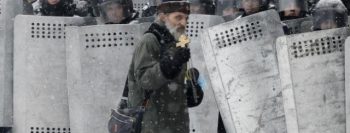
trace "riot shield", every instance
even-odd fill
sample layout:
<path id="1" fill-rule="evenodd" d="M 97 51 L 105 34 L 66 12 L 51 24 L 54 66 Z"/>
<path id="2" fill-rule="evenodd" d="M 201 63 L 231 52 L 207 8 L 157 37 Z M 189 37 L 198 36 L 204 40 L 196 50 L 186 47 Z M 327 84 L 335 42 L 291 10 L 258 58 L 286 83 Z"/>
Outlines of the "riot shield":
<path id="1" fill-rule="evenodd" d="M 275 39 L 280 36 L 284 35 L 282 25 L 277 12 L 272 9 L 267 11 L 258 13 L 253 15 L 238 19 L 209 28 L 204 31 L 202 46 L 206 64 L 208 69 L 214 92 L 220 111 L 222 114 L 225 127 L 228 132 L 232 133 L 271 132 L 286 133 L 286 128 L 281 90 L 275 45 Z"/>
<path id="2" fill-rule="evenodd" d="M 199 106 L 189 109 L 190 119 L 190 132 L 209 133 L 213 133 L 217 132 L 218 114 L 218 109 L 210 82 L 209 75 L 204 62 L 204 57 L 200 42 L 201 37 L 200 36 L 203 30 L 207 28 L 225 22 L 221 16 L 201 15 L 193 15 L 195 14 L 189 16 L 188 25 L 187 23 L 186 31 L 187 35 L 191 38 L 191 42 L 189 46 L 191 50 L 191 59 L 189 65 L 190 67 L 194 67 L 198 69 L 200 73 L 200 77 L 206 82 L 202 85 L 204 93 L 204 97 L 202 102 Z"/>
<path id="3" fill-rule="evenodd" d="M 311 21 L 311 19 L 307 17 L 308 18 L 303 18 L 291 20 L 283 21 L 283 23 L 285 23 L 288 28 L 288 34 L 297 34 L 306 32 L 310 32 L 311 31 L 311 27 L 307 27 L 307 26 L 302 27 L 302 23 L 306 21 Z"/>
<path id="4" fill-rule="evenodd" d="M 137 19 L 138 21 L 138 23 L 153 23 L 155 19 L 155 17 L 151 16 L 153 17 L 142 17 Z"/>
<path id="5" fill-rule="evenodd" d="M 108 133 L 108 120 L 110 119 L 111 109 L 117 109 L 118 104 L 122 96 L 130 64 L 133 54 L 135 46 L 138 44 L 144 33 L 150 25 L 98 25 L 96 26 L 70 27 L 66 29 L 68 38 L 66 39 L 67 49 L 67 68 L 68 78 L 67 83 L 68 87 L 70 118 L 71 131 L 75 133 Z"/>
<path id="6" fill-rule="evenodd" d="M 346 38 L 350 33 L 347 28 L 343 28 L 339 29 L 335 29 L 312 32 L 281 37 L 277 39 L 277 49 L 280 73 L 281 81 L 283 92 L 284 105 L 286 116 L 286 120 L 288 128 L 288 132 L 299 133 L 309 133 L 313 132 L 326 133 L 345 133 L 346 118 L 345 107 L 344 66 L 344 43 Z"/>
<path id="7" fill-rule="evenodd" d="M 12 120 L 13 112 L 13 86 L 12 82 L 13 78 L 13 22 L 13 18 L 22 11 L 22 1 L 6 0 L 1 0 L 0 3 L 0 60 L 0 127 L 12 127 L 13 123 L 13 118 Z"/>
<path id="8" fill-rule="evenodd" d="M 133 5 L 134 9 L 140 13 L 140 17 L 142 13 L 142 12 L 144 9 L 145 8 L 152 6 L 156 6 L 156 5 L 155 1 L 157 0 L 133 0 Z"/>
<path id="9" fill-rule="evenodd" d="M 64 132 L 70 132 L 69 124 L 68 97 L 66 83 L 67 76 L 66 67 L 66 53 L 65 42 L 66 34 L 64 30 L 65 26 L 78 25 L 85 25 L 86 19 L 78 17 L 52 17 L 32 16 L 20 15 L 15 18 L 14 61 L 14 133 L 21 133 Z"/>
<path id="10" fill-rule="evenodd" d="M 305 21 L 301 23 L 301 29 L 306 30 L 306 32 L 309 31 L 309 32 L 313 31 L 313 24 L 312 20 L 308 21 Z"/>
<path id="11" fill-rule="evenodd" d="M 345 101 L 346 101 L 345 103 L 346 109 L 345 107 L 346 111 L 346 121 L 350 121 L 350 69 L 346 69 L 349 68 L 350 68 L 350 38 L 349 36 L 346 40 L 344 45 L 345 49 L 344 52 L 345 50 L 345 69 L 346 67 L 345 72 L 345 98 L 346 96 Z M 350 124 L 346 124 L 346 130 L 349 131 L 350 129 Z"/>

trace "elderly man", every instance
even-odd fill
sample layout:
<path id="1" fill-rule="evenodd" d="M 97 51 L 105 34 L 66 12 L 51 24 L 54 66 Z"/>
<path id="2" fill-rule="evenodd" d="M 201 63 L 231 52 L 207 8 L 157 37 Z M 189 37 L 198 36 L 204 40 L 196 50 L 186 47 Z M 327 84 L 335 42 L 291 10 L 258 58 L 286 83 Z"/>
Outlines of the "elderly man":
<path id="1" fill-rule="evenodd" d="M 190 58 L 190 49 L 185 45 L 189 42 L 183 42 L 185 31 L 185 29 L 190 11 L 190 4 L 185 1 L 165 1 L 157 7 L 157 17 L 155 21 L 144 35 L 140 43 L 135 50 L 128 75 L 128 86 L 129 90 L 128 95 L 128 107 L 131 108 L 141 106 L 145 106 L 146 111 L 144 112 L 141 133 L 189 133 L 189 120 L 188 107 L 193 107 L 198 105 L 201 103 L 203 96 L 203 92 L 198 84 L 198 71 L 194 69 L 187 70 L 187 63 Z M 148 99 L 146 103 L 144 99 Z M 181 43 L 183 45 L 177 45 Z"/>

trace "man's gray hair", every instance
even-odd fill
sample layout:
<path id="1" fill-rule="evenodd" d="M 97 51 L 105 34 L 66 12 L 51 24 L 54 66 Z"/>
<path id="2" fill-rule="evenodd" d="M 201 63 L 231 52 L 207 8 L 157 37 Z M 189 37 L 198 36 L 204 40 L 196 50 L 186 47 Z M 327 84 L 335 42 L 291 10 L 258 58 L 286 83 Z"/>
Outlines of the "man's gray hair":
<path id="1" fill-rule="evenodd" d="M 158 14 L 155 19 L 154 22 L 160 25 L 165 25 L 165 22 L 162 21 L 160 17 L 160 14 Z"/>

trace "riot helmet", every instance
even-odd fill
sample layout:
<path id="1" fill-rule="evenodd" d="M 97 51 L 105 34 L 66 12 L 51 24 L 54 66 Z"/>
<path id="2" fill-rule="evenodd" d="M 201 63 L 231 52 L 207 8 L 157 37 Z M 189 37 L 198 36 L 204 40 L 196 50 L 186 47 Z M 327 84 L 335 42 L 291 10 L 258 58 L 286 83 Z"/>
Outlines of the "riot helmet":
<path id="1" fill-rule="evenodd" d="M 133 8 L 133 4 L 132 0 L 99 0 L 99 4 L 100 16 L 104 22 L 104 23 L 109 24 L 125 24 L 130 22 L 133 18 L 133 13 L 135 12 Z"/>
<path id="2" fill-rule="evenodd" d="M 73 4 L 73 0 L 40 0 L 40 6 L 41 4 L 40 13 L 44 16 L 73 16 L 75 11 L 75 5 Z"/>
<path id="3" fill-rule="evenodd" d="M 244 12 L 244 16 L 250 15 L 256 13 L 267 10 L 269 7 L 269 2 L 270 4 L 269 0 L 240 0 L 239 4 L 240 10 L 242 10 Z"/>
<path id="4" fill-rule="evenodd" d="M 191 15 L 192 14 L 206 14 L 211 15 L 215 14 L 215 5 L 213 1 L 211 0 L 189 0 L 190 4 Z"/>
<path id="5" fill-rule="evenodd" d="M 301 18 L 306 16 L 307 8 L 306 9 L 306 4 L 305 0 L 280 0 L 278 4 L 278 9 L 282 20 L 287 20 Z"/>
<path id="6" fill-rule="evenodd" d="M 226 0 L 222 1 L 218 1 L 216 5 L 217 5 L 216 11 L 216 15 L 226 16 L 230 16 L 238 13 L 239 12 L 239 7 L 238 0 Z"/>
<path id="7" fill-rule="evenodd" d="M 339 0 L 320 0 L 316 5 L 314 11 L 312 12 L 313 20 L 313 30 L 323 30 L 327 29 L 343 27 L 347 26 L 348 22 L 347 12 L 348 14 L 348 12 L 346 8 L 343 3 Z"/>

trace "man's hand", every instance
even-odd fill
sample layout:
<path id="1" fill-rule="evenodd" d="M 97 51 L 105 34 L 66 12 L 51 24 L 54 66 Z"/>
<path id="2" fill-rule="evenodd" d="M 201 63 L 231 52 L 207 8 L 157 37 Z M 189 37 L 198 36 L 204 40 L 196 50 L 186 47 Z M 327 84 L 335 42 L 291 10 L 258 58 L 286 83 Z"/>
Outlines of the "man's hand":
<path id="1" fill-rule="evenodd" d="M 204 94 L 204 93 L 201 87 L 198 83 L 199 75 L 199 71 L 195 68 L 190 68 L 186 73 L 186 82 L 187 94 L 186 92 L 187 97 L 187 101 L 188 107 L 194 107 L 199 105 L 202 101 Z"/>
<path id="2" fill-rule="evenodd" d="M 189 61 L 190 57 L 190 49 L 177 47 L 178 48 L 171 48 L 166 51 L 162 55 L 160 62 L 160 67 L 163 74 L 166 78 L 171 79 L 175 78 L 181 71 L 182 69 L 183 64 Z"/>
<path id="3" fill-rule="evenodd" d="M 189 61 L 190 57 L 190 49 L 188 48 L 176 48 L 176 51 L 174 56 L 174 60 L 177 60 L 180 64 L 181 62 L 181 65 Z"/>

